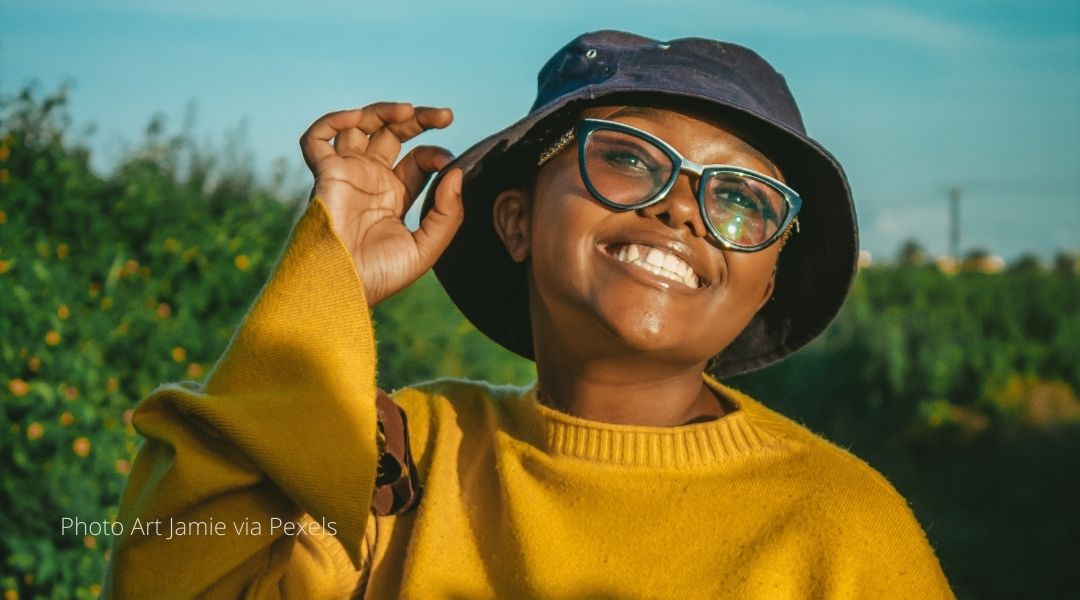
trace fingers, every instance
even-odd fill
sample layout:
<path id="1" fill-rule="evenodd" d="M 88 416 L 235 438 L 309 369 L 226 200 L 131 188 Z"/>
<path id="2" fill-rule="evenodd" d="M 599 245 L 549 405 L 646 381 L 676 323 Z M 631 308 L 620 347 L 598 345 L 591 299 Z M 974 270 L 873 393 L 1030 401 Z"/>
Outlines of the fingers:
<path id="1" fill-rule="evenodd" d="M 453 158 L 451 153 L 446 149 L 434 146 L 418 146 L 401 159 L 393 170 L 395 175 L 405 186 L 407 193 L 407 202 L 414 200 L 420 193 L 430 178 L 431 174 L 445 167 Z"/>
<path id="2" fill-rule="evenodd" d="M 333 147 L 337 154 L 341 156 L 362 156 L 368 145 L 369 137 L 358 128 L 353 127 L 340 132 L 335 137 L 333 141 Z"/>
<path id="3" fill-rule="evenodd" d="M 461 195 L 462 179 L 462 171 L 456 167 L 442 177 L 436 189 L 434 206 L 425 216 L 414 236 L 418 251 L 425 270 L 431 267 L 446 249 L 462 223 L 464 213 Z"/>
<path id="4" fill-rule="evenodd" d="M 447 108 L 416 107 L 414 115 L 410 118 L 388 124 L 373 133 L 370 138 L 367 149 L 367 155 L 378 160 L 389 166 L 393 163 L 400 151 L 402 142 L 407 141 L 426 130 L 436 128 L 443 128 L 449 125 L 453 119 L 452 112 Z"/>
<path id="5" fill-rule="evenodd" d="M 367 155 L 387 166 L 392 166 L 401 148 L 401 144 L 428 129 L 446 127 L 453 121 L 453 115 L 449 108 L 415 107 L 407 103 L 379 102 L 360 109 L 331 112 L 315 121 L 301 137 L 300 143 L 305 161 L 310 168 L 320 161 L 335 154 L 342 156 L 356 156 Z"/>
<path id="6" fill-rule="evenodd" d="M 359 109 L 331 112 L 319 118 L 301 136 L 300 143 L 304 158 L 309 167 L 335 153 L 331 142 L 340 132 L 356 127 L 361 134 L 369 135 L 379 130 L 389 123 L 394 123 L 412 118 L 415 111 L 410 103 L 379 102 Z"/>

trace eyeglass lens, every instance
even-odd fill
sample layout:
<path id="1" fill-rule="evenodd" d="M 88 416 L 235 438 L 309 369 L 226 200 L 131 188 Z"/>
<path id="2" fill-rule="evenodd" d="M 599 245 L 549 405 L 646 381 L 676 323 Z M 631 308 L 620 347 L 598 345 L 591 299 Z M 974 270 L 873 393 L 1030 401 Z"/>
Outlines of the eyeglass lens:
<path id="1" fill-rule="evenodd" d="M 621 131 L 597 129 L 587 136 L 584 152 L 584 175 L 605 201 L 622 206 L 633 206 L 651 199 L 661 192 L 672 178 L 675 166 L 671 157 L 659 147 L 642 138 Z M 737 172 L 706 170 L 698 192 L 704 198 L 705 217 L 724 240 L 736 246 L 750 247 L 763 243 L 773 237 L 785 219 L 789 206 L 782 192 L 765 182 Z"/>

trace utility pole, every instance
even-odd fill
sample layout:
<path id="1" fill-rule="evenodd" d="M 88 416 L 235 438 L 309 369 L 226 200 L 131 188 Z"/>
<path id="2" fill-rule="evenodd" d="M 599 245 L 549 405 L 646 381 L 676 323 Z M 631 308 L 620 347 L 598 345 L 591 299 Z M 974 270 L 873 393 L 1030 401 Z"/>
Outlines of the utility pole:
<path id="1" fill-rule="evenodd" d="M 958 261 L 961 259 L 960 254 L 960 211 L 961 187 L 957 185 L 949 187 L 947 192 L 950 203 L 950 215 L 949 234 L 950 250 L 953 258 Z"/>

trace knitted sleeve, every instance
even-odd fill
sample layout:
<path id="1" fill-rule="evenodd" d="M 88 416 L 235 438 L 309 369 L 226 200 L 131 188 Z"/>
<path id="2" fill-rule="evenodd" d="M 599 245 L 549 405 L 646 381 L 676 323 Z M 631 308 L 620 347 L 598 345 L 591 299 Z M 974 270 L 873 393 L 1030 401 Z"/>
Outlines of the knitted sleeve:
<path id="1" fill-rule="evenodd" d="M 367 303 L 350 255 L 335 234 L 324 204 L 316 198 L 296 225 L 274 271 L 204 385 L 172 384 L 161 386 L 136 406 L 133 425 L 146 440 L 137 455 L 121 501 L 118 518 L 124 533 L 114 539 L 103 597 L 143 598 L 166 597 L 289 598 L 345 597 L 366 579 L 374 519 L 369 518 L 379 459 L 375 346 Z"/>

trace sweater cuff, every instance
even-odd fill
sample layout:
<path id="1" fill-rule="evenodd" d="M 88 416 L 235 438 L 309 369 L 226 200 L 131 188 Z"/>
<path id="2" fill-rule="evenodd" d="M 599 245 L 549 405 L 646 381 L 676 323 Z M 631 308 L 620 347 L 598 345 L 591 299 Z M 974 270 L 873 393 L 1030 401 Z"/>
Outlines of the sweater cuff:
<path id="1" fill-rule="evenodd" d="M 225 433 L 293 501 L 316 519 L 335 523 L 336 534 L 357 569 L 361 563 L 361 547 L 376 476 L 376 353 L 370 311 L 351 255 L 335 233 L 330 215 L 320 198 L 315 198 L 297 223 L 275 269 L 211 375 L 204 395 L 192 396 L 190 409 Z M 213 400 L 228 395 L 228 403 Z"/>

